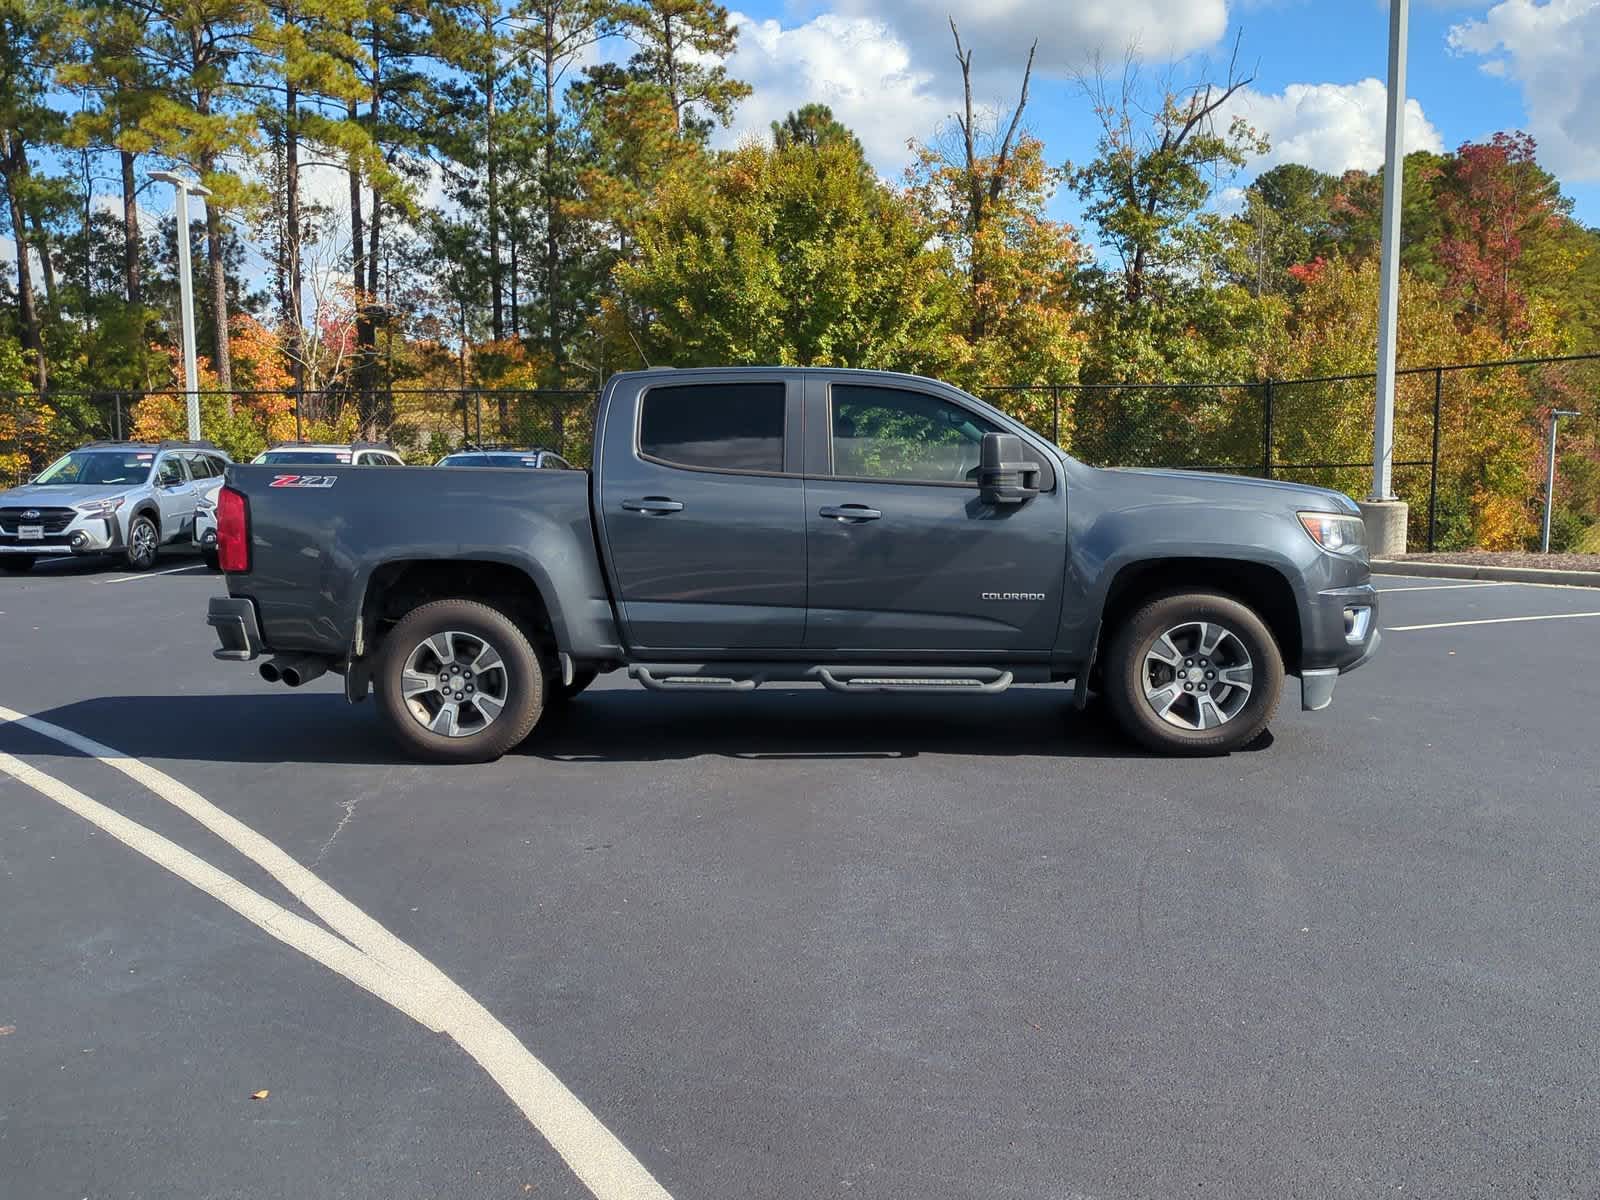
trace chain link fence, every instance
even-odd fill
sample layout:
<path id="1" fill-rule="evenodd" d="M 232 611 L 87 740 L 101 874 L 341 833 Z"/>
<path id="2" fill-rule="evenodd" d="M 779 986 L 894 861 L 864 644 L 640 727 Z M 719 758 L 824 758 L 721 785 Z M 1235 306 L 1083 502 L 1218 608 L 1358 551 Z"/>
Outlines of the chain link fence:
<path id="1" fill-rule="evenodd" d="M 1529 542 L 1543 514 L 1546 422 L 1551 409 L 1578 409 L 1586 418 L 1562 424 L 1552 549 L 1600 551 L 1600 419 L 1600 355 L 1405 369 L 1397 377 L 1394 489 L 1411 507 L 1410 545 L 1426 549 L 1518 548 Z M 1375 375 L 1357 374 L 1241 383 L 1005 386 L 982 389 L 982 397 L 1092 465 L 1173 468 L 1305 481 L 1360 496 L 1370 488 Z M 239 459 L 279 442 L 385 440 L 412 463 L 428 463 L 461 446 L 506 445 L 550 448 L 577 465 L 589 464 L 597 393 L 589 390 L 412 389 L 360 395 L 344 391 L 206 393 L 202 398 L 203 429 Z M 0 483 L 21 482 L 64 451 L 89 441 L 182 436 L 187 398 L 176 392 L 0 393 Z"/>

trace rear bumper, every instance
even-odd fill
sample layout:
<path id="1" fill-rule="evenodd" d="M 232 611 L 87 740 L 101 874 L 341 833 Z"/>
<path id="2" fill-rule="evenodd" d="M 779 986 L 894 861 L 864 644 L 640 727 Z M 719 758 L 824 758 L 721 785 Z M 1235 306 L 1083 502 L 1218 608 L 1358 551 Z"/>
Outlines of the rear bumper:
<path id="1" fill-rule="evenodd" d="M 216 596 L 209 601 L 207 622 L 216 632 L 220 645 L 213 653 L 216 658 L 229 661 L 252 661 L 265 650 L 254 602 L 247 598 Z"/>

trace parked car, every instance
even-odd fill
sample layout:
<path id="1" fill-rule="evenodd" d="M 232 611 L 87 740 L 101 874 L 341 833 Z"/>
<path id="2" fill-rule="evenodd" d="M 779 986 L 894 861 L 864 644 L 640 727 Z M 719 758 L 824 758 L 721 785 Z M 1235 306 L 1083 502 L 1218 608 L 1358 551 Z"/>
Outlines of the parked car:
<path id="1" fill-rule="evenodd" d="M 153 566 L 163 545 L 190 543 L 198 504 L 212 497 L 221 486 L 229 455 L 208 442 L 95 442 L 70 452 L 47 467 L 29 483 L 0 493 L 0 568 L 15 573 L 29 571 L 38 559 L 49 556 L 107 554 L 121 556 L 130 570 L 141 571 Z"/>
<path id="2" fill-rule="evenodd" d="M 388 443 L 366 442 L 340 444 L 289 443 L 275 446 L 256 456 L 251 463 L 259 465 L 333 466 L 338 465 L 405 466 L 404 460 Z"/>
<path id="3" fill-rule="evenodd" d="M 413 754 L 446 761 L 491 759 L 525 739 L 548 707 L 621 667 L 652 691 L 744 693 L 768 681 L 812 681 L 839 693 L 909 691 L 982 696 L 1019 684 L 1074 680 L 1078 704 L 1100 692 L 1127 732 L 1157 752 L 1214 753 L 1250 744 L 1269 724 L 1287 674 L 1299 675 L 1304 709 L 1326 708 L 1340 674 L 1362 665 L 1378 647 L 1377 610 L 1358 507 L 1342 494 L 1299 484 L 1174 471 L 1093 469 L 975 397 L 933 380 L 866 371 L 739 368 L 626 373 L 609 380 L 599 403 L 593 471 L 413 471 L 399 481 L 382 472 L 331 471 L 301 480 L 236 466 L 219 498 L 219 546 L 229 592 L 209 605 L 222 659 L 270 656 L 260 674 L 295 686 L 333 669 L 353 702 L 375 690 L 387 724 Z"/>
<path id="4" fill-rule="evenodd" d="M 444 467 L 490 467 L 571 470 L 571 464 L 553 451 L 542 448 L 523 449 L 503 447 L 484 447 L 460 450 L 443 457 L 434 465 Z"/>

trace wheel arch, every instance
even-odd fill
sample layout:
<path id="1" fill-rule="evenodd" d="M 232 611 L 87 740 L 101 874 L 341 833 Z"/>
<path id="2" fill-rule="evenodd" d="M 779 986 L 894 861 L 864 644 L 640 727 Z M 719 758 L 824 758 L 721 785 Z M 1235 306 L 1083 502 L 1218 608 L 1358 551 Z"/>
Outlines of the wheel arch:
<path id="1" fill-rule="evenodd" d="M 1146 600 L 1158 594 L 1184 590 L 1214 592 L 1236 600 L 1256 612 L 1273 635 L 1287 669 L 1296 670 L 1301 662 L 1302 634 L 1298 597 L 1288 577 L 1275 566 L 1257 561 L 1210 557 L 1166 557 L 1131 562 L 1118 569 L 1106 592 L 1096 650 L 1098 660 L 1119 628 Z"/>
<path id="2" fill-rule="evenodd" d="M 558 608 L 551 604 L 548 591 L 533 573 L 516 564 L 484 558 L 440 559 L 432 557 L 390 560 L 374 568 L 368 575 L 360 609 L 364 634 L 363 657 L 371 656 L 391 628 L 416 607 L 437 600 L 458 598 L 486 603 L 509 615 L 522 627 L 535 647 L 552 655 L 565 646 L 565 631 Z"/>

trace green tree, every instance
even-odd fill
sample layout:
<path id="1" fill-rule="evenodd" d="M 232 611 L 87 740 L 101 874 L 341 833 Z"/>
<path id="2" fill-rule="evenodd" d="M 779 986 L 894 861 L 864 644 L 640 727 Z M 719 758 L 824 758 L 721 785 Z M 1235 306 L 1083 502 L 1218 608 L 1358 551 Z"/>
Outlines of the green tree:
<path id="1" fill-rule="evenodd" d="M 727 126 L 739 101 L 750 95 L 750 86 L 729 76 L 721 61 L 731 55 L 737 43 L 737 28 L 731 23 L 727 9 L 711 0 L 624 0 L 616 12 L 625 33 L 638 49 L 628 64 L 634 77 L 659 87 L 673 111 L 674 128 L 682 135 L 704 140 L 716 122 Z"/>
<path id="2" fill-rule="evenodd" d="M 638 253 L 616 273 L 630 312 L 643 313 L 643 328 L 631 332 L 652 364 L 774 363 L 934 371 L 943 364 L 952 298 L 942 254 L 928 248 L 929 231 L 911 206 L 861 170 L 860 155 L 847 143 L 772 150 L 751 144 L 731 154 L 705 174 L 696 170 L 673 171 L 656 188 L 652 205 L 635 226 Z"/>

